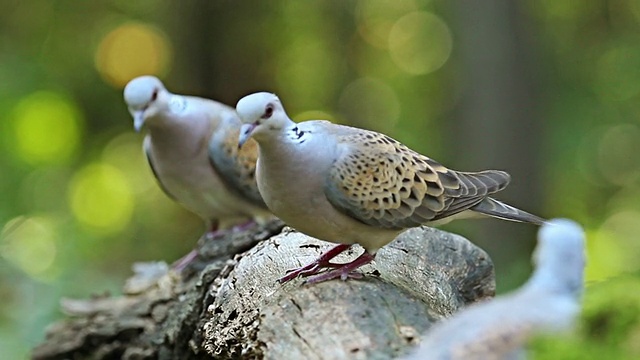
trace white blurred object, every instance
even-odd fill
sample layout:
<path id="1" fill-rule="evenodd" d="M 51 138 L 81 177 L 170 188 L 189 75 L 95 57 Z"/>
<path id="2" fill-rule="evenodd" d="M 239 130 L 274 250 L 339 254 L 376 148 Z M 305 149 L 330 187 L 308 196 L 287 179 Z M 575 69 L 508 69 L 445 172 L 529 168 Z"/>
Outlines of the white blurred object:
<path id="1" fill-rule="evenodd" d="M 573 221 L 565 219 L 554 219 L 542 226 L 538 234 L 538 243 L 533 256 L 535 267 L 533 275 L 521 288 L 509 294 L 480 303 L 474 304 L 435 325 L 425 334 L 419 348 L 403 359 L 407 360 L 474 359 L 512 359 L 524 357 L 523 347 L 532 336 L 539 334 L 560 332 L 570 329 L 580 312 L 580 302 L 583 289 L 583 277 L 585 262 L 585 239 L 583 229 Z"/>

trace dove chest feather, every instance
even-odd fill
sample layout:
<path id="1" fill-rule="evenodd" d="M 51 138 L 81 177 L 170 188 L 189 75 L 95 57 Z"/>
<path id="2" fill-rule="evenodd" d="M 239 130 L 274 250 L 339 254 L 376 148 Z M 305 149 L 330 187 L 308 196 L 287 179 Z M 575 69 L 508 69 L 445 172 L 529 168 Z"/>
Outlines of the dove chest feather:
<path id="1" fill-rule="evenodd" d="M 260 145 L 260 154 L 257 169 L 257 180 L 259 189 L 266 203 L 272 210 L 284 214 L 300 212 L 297 208 L 302 204 L 307 207 L 316 205 L 323 197 L 324 175 L 331 162 L 324 159 L 330 154 L 322 154 L 323 150 L 318 151 L 313 139 L 302 143 L 287 141 L 290 139 L 283 139 L 267 146 Z M 331 150 L 324 149 L 324 153 Z"/>
<path id="2" fill-rule="evenodd" d="M 325 196 L 325 186 L 328 173 L 336 157 L 336 145 L 316 133 L 316 137 L 310 137 L 303 143 L 289 141 L 285 138 L 266 143 L 261 142 L 257 168 L 257 180 L 259 189 L 267 206 L 278 217 L 297 230 L 322 240 L 348 244 L 359 243 L 368 248 L 375 250 L 390 241 L 397 235 L 398 231 L 380 230 L 357 221 L 335 209 Z"/>
<path id="3" fill-rule="evenodd" d="M 315 215 L 317 211 L 326 201 L 324 194 L 324 187 L 327 170 L 333 161 L 332 146 L 323 146 L 316 137 L 309 137 L 305 139 L 292 139 L 284 133 L 277 141 L 271 141 L 266 144 L 261 143 L 257 167 L 257 183 L 265 202 L 270 209 L 286 222 L 295 227 L 294 223 Z"/>
<path id="4" fill-rule="evenodd" d="M 216 218 L 222 215 L 233 214 L 237 211 L 233 205 L 238 201 L 224 191 L 224 184 L 211 166 L 208 158 L 206 137 L 195 137 L 188 134 L 181 134 L 173 128 L 171 133 L 165 133 L 158 131 L 149 132 L 152 136 L 145 138 L 145 150 L 157 179 L 167 193 L 190 210 L 204 218 Z"/>

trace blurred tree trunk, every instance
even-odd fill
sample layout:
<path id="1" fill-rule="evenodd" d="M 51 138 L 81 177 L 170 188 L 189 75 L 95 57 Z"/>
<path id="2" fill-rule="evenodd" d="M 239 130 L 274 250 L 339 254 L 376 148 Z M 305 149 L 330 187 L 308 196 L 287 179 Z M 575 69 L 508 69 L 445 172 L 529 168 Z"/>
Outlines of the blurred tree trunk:
<path id="1" fill-rule="evenodd" d="M 172 74 L 172 83 L 176 84 L 176 92 L 183 92 L 211 98 L 232 106 L 243 96 L 253 90 L 246 85 L 261 84 L 269 84 L 269 77 L 261 73 L 259 64 L 266 63 L 271 55 L 262 39 L 266 37 L 265 32 L 252 33 L 252 29 L 260 28 L 260 21 L 269 20 L 268 13 L 275 10 L 268 2 L 235 2 L 196 0 L 185 2 L 172 2 L 166 14 L 166 22 L 173 36 L 176 56 Z M 242 39 L 242 47 L 234 43 Z"/>
<path id="2" fill-rule="evenodd" d="M 542 123 L 536 107 L 536 82 L 535 45 L 530 33 L 531 23 L 523 8 L 524 4 L 520 1 L 498 0 L 477 1 L 469 0 L 459 0 L 453 3 L 453 24 L 462 74 L 462 97 L 455 115 L 450 142 L 455 143 L 456 163 L 460 169 L 478 170 L 492 168 L 505 170 L 512 175 L 511 185 L 499 197 L 512 205 L 540 215 L 543 177 L 540 158 Z M 527 263 L 534 244 L 520 239 L 534 239 L 535 226 L 493 221 L 480 221 L 473 223 L 476 242 L 489 252 L 498 266 L 510 267 L 518 262 Z M 521 279 L 526 277 L 527 272 L 522 270 Z"/>

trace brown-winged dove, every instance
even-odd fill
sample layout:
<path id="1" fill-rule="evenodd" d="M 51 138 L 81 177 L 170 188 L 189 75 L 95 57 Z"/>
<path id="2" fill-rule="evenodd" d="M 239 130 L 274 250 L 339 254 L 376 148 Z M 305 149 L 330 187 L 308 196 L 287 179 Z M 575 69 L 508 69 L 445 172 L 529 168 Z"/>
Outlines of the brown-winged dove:
<path id="1" fill-rule="evenodd" d="M 142 145 L 151 168 L 160 186 L 167 195 L 206 221 L 208 231 L 213 232 L 219 229 L 225 229 L 251 219 L 262 221 L 270 215 L 258 191 L 255 178 L 255 167 L 257 155 L 257 144 L 251 143 L 241 149 L 238 148 L 238 136 L 241 123 L 233 108 L 214 101 L 197 97 L 171 94 L 159 79 L 153 76 L 142 76 L 129 81 L 124 90 L 124 99 L 133 118 L 136 132 L 146 127 L 147 132 Z M 192 253 L 182 260 L 188 262 L 196 253 Z"/>
<path id="2" fill-rule="evenodd" d="M 488 196 L 505 188 L 511 178 L 506 172 L 493 170 L 471 173 L 450 170 L 433 160 L 412 150 L 388 136 L 376 132 L 319 121 L 293 122 L 287 115 L 278 97 L 265 92 L 248 95 L 239 101 L 235 109 L 243 122 L 239 142 L 241 147 L 251 138 L 257 140 L 260 154 L 257 167 L 258 186 L 266 204 L 273 213 L 295 229 L 319 239 L 339 244 L 308 265 L 293 271 L 279 280 L 284 283 L 296 277 L 314 275 L 325 269 L 330 270 L 308 279 L 310 283 L 336 278 L 361 277 L 352 271 L 372 261 L 378 249 L 395 239 L 399 234 L 409 228 L 473 214 L 481 214 L 508 220 L 541 224 L 543 219 L 500 202 Z M 328 261 L 355 243 L 362 245 L 366 251 L 351 263 L 335 264 Z"/>
<path id="3" fill-rule="evenodd" d="M 585 263 L 584 234 L 582 228 L 575 222 L 565 219 L 553 219 L 541 227 L 538 236 L 538 242 L 533 259 L 536 267 L 533 274 L 526 284 L 512 293 L 469 306 L 447 319 L 442 320 L 427 331 L 418 349 L 412 352 L 405 360 L 510 359 L 522 354 L 521 349 L 532 336 L 545 333 L 553 333 L 569 329 L 580 312 L 580 300 L 583 289 L 583 275 Z"/>

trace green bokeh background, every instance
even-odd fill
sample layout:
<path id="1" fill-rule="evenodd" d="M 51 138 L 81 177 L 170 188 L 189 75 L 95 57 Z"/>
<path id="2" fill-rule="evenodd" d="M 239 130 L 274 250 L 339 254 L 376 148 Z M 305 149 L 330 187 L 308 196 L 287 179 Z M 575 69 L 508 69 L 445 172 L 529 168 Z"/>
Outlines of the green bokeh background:
<path id="1" fill-rule="evenodd" d="M 190 250 L 203 229 L 201 221 L 166 198 L 157 187 L 140 150 L 142 135 L 135 133 L 121 95 L 127 80 L 146 73 L 160 76 L 172 92 L 209 97 L 232 105 L 247 93 L 265 90 L 277 93 L 295 120 L 321 118 L 385 132 L 413 148 L 459 170 L 504 169 L 512 174 L 512 184 L 499 198 L 545 217 L 570 217 L 582 223 L 588 233 L 588 267 L 583 319 L 574 335 L 563 339 L 538 339 L 532 348 L 537 358 L 638 358 L 640 349 L 640 101 L 640 1 L 497 0 L 221 1 L 115 0 L 93 1 L 67 0 L 1 1 L 0 21 L 0 345 L 2 359 L 22 359 L 43 338 L 46 325 L 63 317 L 58 308 L 60 297 L 85 297 L 106 291 L 117 294 L 133 262 L 162 259 L 171 262 Z M 452 223 L 445 229 L 459 232 L 487 250 L 495 262 L 499 293 L 518 287 L 531 272 L 530 255 L 535 243 L 535 227 L 491 220 Z"/>

